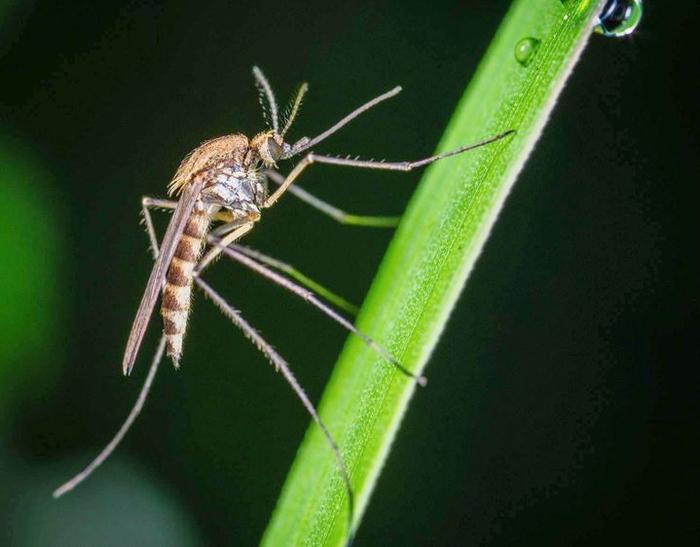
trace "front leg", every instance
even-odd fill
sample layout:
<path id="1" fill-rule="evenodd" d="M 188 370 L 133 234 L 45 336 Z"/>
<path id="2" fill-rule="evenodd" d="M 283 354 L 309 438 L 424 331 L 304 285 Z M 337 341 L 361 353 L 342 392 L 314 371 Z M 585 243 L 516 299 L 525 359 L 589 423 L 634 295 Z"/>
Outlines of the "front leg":
<path id="1" fill-rule="evenodd" d="M 297 185 L 288 186 L 288 191 L 293 195 L 302 201 L 341 224 L 348 225 L 366 227 L 390 228 L 398 226 L 401 216 L 387 216 L 359 215 L 347 212 L 321 199 L 302 188 Z M 268 170 L 266 173 L 271 181 L 278 185 L 282 185 L 286 178 L 278 172 L 273 170 Z"/>
<path id="2" fill-rule="evenodd" d="M 159 209 L 174 210 L 177 206 L 178 201 L 154 198 L 145 195 L 142 199 L 142 212 L 150 244 L 151 252 L 155 261 L 159 253 L 159 245 L 157 237 L 150 213 L 151 209 Z"/>
<path id="3" fill-rule="evenodd" d="M 231 222 L 222 226 L 213 232 L 218 234 L 225 233 L 226 235 L 221 238 L 217 245 L 210 247 L 194 269 L 194 275 L 199 276 L 222 252 L 225 247 L 239 239 L 253 228 L 260 216 L 258 213 Z"/>
<path id="4" fill-rule="evenodd" d="M 142 199 L 142 212 L 148 236 L 153 258 L 157 258 L 159 251 L 159 245 L 157 236 L 150 211 L 161 209 L 172 211 L 177 207 L 177 201 L 144 196 Z M 242 217 L 237 217 L 230 211 L 226 210 L 222 210 L 212 216 L 212 220 L 226 223 L 214 229 L 211 233 L 216 237 L 222 237 L 237 228 L 252 221 L 257 221 L 259 218 L 259 214 L 252 215 L 248 213 Z"/>
<path id="5" fill-rule="evenodd" d="M 500 140 L 515 133 L 513 129 L 473 144 L 463 146 L 453 150 L 424 158 L 416 161 L 390 162 L 341 158 L 314 154 L 313 152 L 307 154 L 293 169 L 272 195 L 268 197 L 264 205 L 265 208 L 271 207 L 308 166 L 314 163 L 318 163 L 350 167 L 368 169 L 406 172 L 417 168 L 422 167 L 443 159 L 464 153 Z M 301 149 L 309 148 L 316 143 L 312 141 L 303 145 Z"/>

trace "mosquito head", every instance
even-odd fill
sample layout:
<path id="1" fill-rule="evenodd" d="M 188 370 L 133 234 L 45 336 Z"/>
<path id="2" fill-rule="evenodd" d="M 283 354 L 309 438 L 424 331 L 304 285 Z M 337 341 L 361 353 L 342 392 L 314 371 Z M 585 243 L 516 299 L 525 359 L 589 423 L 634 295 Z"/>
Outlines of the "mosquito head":
<path id="1" fill-rule="evenodd" d="M 275 163 L 269 164 L 269 158 L 275 160 L 289 158 L 292 154 L 291 147 L 284 148 L 281 143 L 298 114 L 305 96 L 308 90 L 308 84 L 303 82 L 292 96 L 284 113 L 280 116 L 276 99 L 268 80 L 260 69 L 254 65 L 253 72 L 256 86 L 259 92 L 259 99 L 269 131 L 263 134 L 273 139 L 270 143 L 271 150 L 260 150 L 260 156 L 269 167 Z M 276 154 L 275 145 L 280 149 Z"/>
<path id="2" fill-rule="evenodd" d="M 266 168 L 276 167 L 276 161 L 289 157 L 291 146 L 285 142 L 282 136 L 273 130 L 268 130 L 258 134 L 251 140 L 250 145 L 251 150 L 255 152 Z"/>

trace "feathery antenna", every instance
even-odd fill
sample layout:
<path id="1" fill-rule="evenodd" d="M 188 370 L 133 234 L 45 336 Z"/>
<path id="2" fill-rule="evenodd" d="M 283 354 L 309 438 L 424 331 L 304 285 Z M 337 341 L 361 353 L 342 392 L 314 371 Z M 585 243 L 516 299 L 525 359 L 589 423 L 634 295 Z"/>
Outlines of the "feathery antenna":
<path id="1" fill-rule="evenodd" d="M 305 82 L 300 85 L 296 93 L 290 101 L 286 109 L 284 119 L 285 117 L 285 124 L 280 136 L 284 137 L 287 132 L 290 128 L 299 111 L 305 95 L 308 91 L 308 83 Z"/>
<path id="2" fill-rule="evenodd" d="M 275 97 L 269 82 L 259 67 L 254 66 L 252 70 L 259 93 L 259 100 L 263 110 L 263 114 L 267 125 L 277 133 L 279 133 L 279 126 L 278 109 Z"/>

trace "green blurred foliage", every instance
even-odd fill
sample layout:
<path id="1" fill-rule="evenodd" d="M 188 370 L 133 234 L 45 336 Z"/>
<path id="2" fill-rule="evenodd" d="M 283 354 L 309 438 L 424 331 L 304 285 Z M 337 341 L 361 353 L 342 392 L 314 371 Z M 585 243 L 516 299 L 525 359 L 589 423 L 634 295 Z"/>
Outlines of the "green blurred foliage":
<path id="1" fill-rule="evenodd" d="M 61 263 L 66 257 L 64 230 L 61 220 L 63 208 L 53 186 L 54 180 L 37 156 L 6 136 L 6 129 L 0 137 L 0 246 L 3 254 L 2 279 L 0 286 L 0 395 L 0 427 L 5 422 L 9 413 L 22 398 L 39 391 L 56 377 L 62 364 L 62 352 L 58 345 L 61 335 L 61 320 L 67 317 L 64 307 L 65 271 Z"/>

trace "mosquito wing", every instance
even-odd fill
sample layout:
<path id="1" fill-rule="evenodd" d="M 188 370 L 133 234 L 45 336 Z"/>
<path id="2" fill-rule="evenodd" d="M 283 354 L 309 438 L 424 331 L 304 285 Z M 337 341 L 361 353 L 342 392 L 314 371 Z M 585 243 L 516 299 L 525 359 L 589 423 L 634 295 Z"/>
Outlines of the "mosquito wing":
<path id="1" fill-rule="evenodd" d="M 183 192 L 163 238 L 159 254 L 154 264 L 128 338 L 122 365 L 124 374 L 127 375 L 131 372 L 160 292 L 162 289 L 167 270 L 174 255 L 179 240 L 204 184 L 205 177 L 196 176 Z"/>

